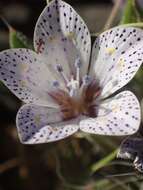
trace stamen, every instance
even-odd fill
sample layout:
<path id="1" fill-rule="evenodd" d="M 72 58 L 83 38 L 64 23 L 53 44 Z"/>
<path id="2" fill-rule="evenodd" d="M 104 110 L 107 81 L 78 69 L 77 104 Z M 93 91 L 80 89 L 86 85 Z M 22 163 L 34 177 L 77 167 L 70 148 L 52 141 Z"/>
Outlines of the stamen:
<path id="1" fill-rule="evenodd" d="M 54 82 L 53 80 L 53 86 L 57 88 L 61 85 L 59 83 L 56 79 Z"/>
<path id="2" fill-rule="evenodd" d="M 63 70 L 63 69 L 61 65 L 60 64 L 56 64 L 56 68 L 59 73 L 64 71 Z"/>
<path id="3" fill-rule="evenodd" d="M 71 97 L 75 96 L 76 94 L 77 88 L 78 90 L 79 85 L 78 81 L 73 79 L 73 76 L 69 82 L 68 81 L 67 87 L 69 87 L 70 91 L 69 93 Z"/>
<path id="4" fill-rule="evenodd" d="M 81 63 L 80 58 L 77 58 L 75 62 L 76 72 L 76 81 L 78 82 L 78 86 L 79 86 L 80 80 L 80 71 Z"/>
<path id="5" fill-rule="evenodd" d="M 56 70 L 60 73 L 66 84 L 69 82 L 68 78 L 67 77 L 64 73 L 63 71 L 63 67 L 59 64 L 56 64 Z"/>
<path id="6" fill-rule="evenodd" d="M 82 80 L 83 84 L 84 85 L 88 85 L 91 81 L 91 77 L 89 75 L 85 75 Z"/>
<path id="7" fill-rule="evenodd" d="M 83 75 L 82 81 L 79 92 L 79 93 L 82 97 L 83 90 L 84 91 L 91 82 L 91 77 L 89 75 L 85 75 L 84 77 Z"/>
<path id="8" fill-rule="evenodd" d="M 81 66 L 80 58 L 78 57 L 75 61 L 75 66 L 76 68 L 80 68 Z"/>

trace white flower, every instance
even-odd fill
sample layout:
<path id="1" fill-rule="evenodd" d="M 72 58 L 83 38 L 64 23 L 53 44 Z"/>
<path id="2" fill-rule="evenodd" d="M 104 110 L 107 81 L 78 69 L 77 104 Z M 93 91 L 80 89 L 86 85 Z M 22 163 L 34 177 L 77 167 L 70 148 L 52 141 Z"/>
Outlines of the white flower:
<path id="1" fill-rule="evenodd" d="M 40 16 L 36 25 L 34 36 L 34 45 L 36 53 L 34 51 L 26 49 L 12 49 L 6 50 L 0 53 L 0 78 L 11 91 L 19 98 L 26 103 L 18 112 L 16 122 L 20 139 L 22 143 L 28 144 L 43 143 L 59 140 L 71 135 L 80 129 L 85 132 L 103 135 L 128 135 L 134 133 L 138 130 L 140 122 L 140 106 L 134 94 L 129 91 L 124 91 L 114 96 L 107 99 L 107 97 L 115 92 L 128 83 L 133 77 L 141 65 L 143 56 L 143 30 L 136 28 L 118 26 L 103 33 L 96 39 L 91 54 L 91 43 L 90 34 L 87 27 L 81 18 L 70 5 L 60 0 L 54 0 L 46 7 Z"/>

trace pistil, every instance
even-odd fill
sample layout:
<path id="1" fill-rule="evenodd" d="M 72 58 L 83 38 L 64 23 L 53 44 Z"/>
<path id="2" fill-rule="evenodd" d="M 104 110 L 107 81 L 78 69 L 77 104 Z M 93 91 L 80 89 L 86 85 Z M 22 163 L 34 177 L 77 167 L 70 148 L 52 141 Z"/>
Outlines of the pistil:
<path id="1" fill-rule="evenodd" d="M 80 73 L 81 63 L 80 58 L 77 58 L 75 62 L 76 74 L 76 80 L 78 83 L 78 88 L 80 84 Z"/>
<path id="2" fill-rule="evenodd" d="M 66 75 L 64 73 L 63 67 L 59 64 L 56 65 L 56 69 L 60 74 L 64 80 L 68 91 L 66 92 L 62 90 L 60 90 L 58 81 L 53 81 L 53 86 L 57 89 L 49 94 L 55 101 L 60 107 L 63 115 L 63 120 L 66 120 L 74 118 L 80 115 L 84 115 L 92 117 L 96 117 L 97 115 L 97 108 L 98 106 L 96 102 L 97 97 L 100 95 L 101 89 L 98 84 L 97 81 L 93 80 L 89 75 L 85 75 L 82 79 L 81 81 L 80 76 L 81 63 L 79 58 L 77 58 L 74 63 L 76 71 L 75 76 L 72 75 L 70 79 L 68 79 Z"/>
<path id="3" fill-rule="evenodd" d="M 70 90 L 69 93 L 70 97 L 75 97 L 77 94 L 78 88 L 79 90 L 79 85 L 78 81 L 73 79 L 73 75 L 71 79 L 68 83 L 67 86 Z"/>
<path id="4" fill-rule="evenodd" d="M 76 70 L 76 75 L 74 80 L 74 76 L 71 76 L 71 80 L 67 83 L 67 87 L 69 88 L 69 93 L 70 97 L 78 98 L 79 94 L 80 80 L 80 72 L 81 64 L 79 56 L 75 61 L 75 65 L 74 63 Z"/>
<path id="5" fill-rule="evenodd" d="M 68 84 L 69 80 L 65 74 L 63 68 L 60 64 L 56 64 L 56 69 L 58 72 L 58 74 L 59 72 L 64 81 L 66 85 Z"/>

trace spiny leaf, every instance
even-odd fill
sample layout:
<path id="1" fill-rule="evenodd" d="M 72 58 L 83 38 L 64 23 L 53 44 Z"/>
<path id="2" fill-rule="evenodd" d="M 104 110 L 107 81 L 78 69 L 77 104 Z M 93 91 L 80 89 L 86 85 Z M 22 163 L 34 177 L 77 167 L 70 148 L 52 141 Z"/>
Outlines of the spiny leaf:
<path id="1" fill-rule="evenodd" d="M 4 23 L 7 27 L 9 31 L 9 42 L 10 48 L 26 48 L 33 49 L 32 43 L 30 41 L 24 34 L 20 32 L 15 30 L 7 21 L 4 17 L 0 15 L 0 18 Z"/>
<path id="2" fill-rule="evenodd" d="M 9 40 L 10 48 L 26 48 L 33 49 L 32 45 L 29 41 L 27 37 L 23 34 L 21 32 L 17 31 L 11 27 L 9 29 Z"/>
<path id="3" fill-rule="evenodd" d="M 140 22 L 141 20 L 139 12 L 137 8 L 135 0 L 127 0 L 123 13 L 122 19 L 121 20 L 121 24 L 124 24 Z"/>

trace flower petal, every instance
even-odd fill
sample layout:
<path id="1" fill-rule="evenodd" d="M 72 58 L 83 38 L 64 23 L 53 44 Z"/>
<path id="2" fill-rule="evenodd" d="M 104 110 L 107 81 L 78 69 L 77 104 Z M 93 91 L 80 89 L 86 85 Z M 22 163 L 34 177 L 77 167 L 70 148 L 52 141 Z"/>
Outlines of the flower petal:
<path id="1" fill-rule="evenodd" d="M 142 138 L 132 137 L 128 137 L 130 138 L 126 138 L 121 144 L 118 152 L 117 155 L 118 158 L 126 159 L 130 159 L 135 160 L 135 157 L 141 155 L 142 152 L 143 140 Z"/>
<path id="2" fill-rule="evenodd" d="M 44 64 L 36 53 L 30 50 L 26 49 L 11 49 L 3 51 L 0 54 L 0 80 L 2 80 L 7 87 L 19 98 L 23 101 L 27 103 L 33 103 L 43 105 L 54 106 L 54 104 L 51 99 L 48 95 L 48 91 L 53 87 L 51 86 L 52 80 L 54 80 L 47 67 L 46 64 Z"/>
<path id="3" fill-rule="evenodd" d="M 47 64 L 53 69 L 55 66 L 55 64 L 61 64 L 64 70 L 68 77 L 71 73 L 75 75 L 75 68 L 74 64 L 79 57 L 82 62 L 82 73 L 80 74 L 85 74 L 87 71 L 89 60 L 90 55 L 91 43 L 90 34 L 86 25 L 82 19 L 70 5 L 60 0 L 53 0 L 44 10 L 38 20 L 36 26 L 34 36 L 34 43 L 35 49 L 39 54 L 45 55 L 45 59 L 47 60 Z"/>
<path id="4" fill-rule="evenodd" d="M 90 71 L 99 81 L 100 85 L 103 89 L 102 93 L 101 94 L 102 97 L 106 97 L 111 94 L 113 93 L 125 85 L 132 79 L 138 70 L 143 61 L 143 32 L 142 30 L 138 28 L 128 27 L 119 26 L 109 30 L 101 34 L 96 40 L 93 47 L 92 60 Z"/>
<path id="5" fill-rule="evenodd" d="M 137 170 L 142 173 L 143 173 L 143 157 L 142 153 L 138 155 L 137 155 L 133 163 L 134 166 L 136 170 Z"/>
<path id="6" fill-rule="evenodd" d="M 37 106 L 32 104 L 27 105 L 27 104 L 23 106 L 22 106 L 18 112 L 16 121 L 18 130 L 18 132 L 21 142 L 25 144 L 32 144 L 45 143 L 59 140 L 67 137 L 71 135 L 77 131 L 79 127 L 78 125 L 78 121 L 76 120 L 71 120 L 66 122 L 62 122 L 62 117 L 61 113 L 59 109 L 51 108 L 41 106 Z"/>
<path id="7" fill-rule="evenodd" d="M 80 129 L 83 131 L 96 134 L 105 135 L 113 135 L 118 136 L 125 135 L 129 135 L 134 133 L 138 130 L 140 123 L 141 118 L 140 117 L 140 108 L 139 103 L 135 95 L 129 91 L 125 91 L 120 93 L 112 98 L 106 100 L 99 106 L 99 110 L 98 115 L 96 118 L 89 118 L 84 120 L 80 122 Z"/>
<path id="8" fill-rule="evenodd" d="M 142 148 L 143 144 L 143 140 L 142 138 L 134 137 L 130 137 L 126 139 L 122 142 L 118 152 L 117 155 L 118 158 L 126 159 L 130 159 L 133 160 L 133 164 L 135 168 L 136 169 L 140 172 L 143 172 L 143 153 Z"/>

